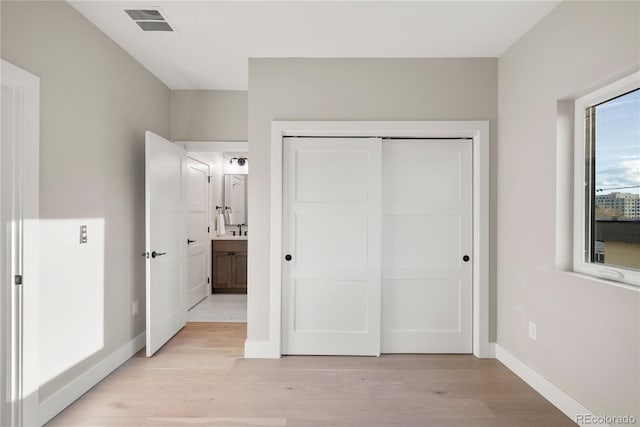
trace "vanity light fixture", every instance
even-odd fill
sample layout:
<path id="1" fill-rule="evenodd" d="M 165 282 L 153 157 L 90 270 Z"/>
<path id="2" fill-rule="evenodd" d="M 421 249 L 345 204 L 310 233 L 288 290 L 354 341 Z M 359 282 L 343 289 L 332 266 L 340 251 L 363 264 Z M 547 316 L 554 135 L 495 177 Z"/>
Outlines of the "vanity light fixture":
<path id="1" fill-rule="evenodd" d="M 234 157 L 232 158 L 231 158 L 229 163 L 232 164 L 234 159 L 235 160 L 236 160 L 238 165 L 240 166 L 244 166 L 246 163 L 248 159 L 247 157 Z"/>

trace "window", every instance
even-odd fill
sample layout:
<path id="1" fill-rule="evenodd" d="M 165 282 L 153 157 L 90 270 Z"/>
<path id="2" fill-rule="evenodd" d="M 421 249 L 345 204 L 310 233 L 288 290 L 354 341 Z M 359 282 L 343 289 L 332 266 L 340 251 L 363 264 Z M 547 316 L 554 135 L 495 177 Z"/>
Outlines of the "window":
<path id="1" fill-rule="evenodd" d="M 577 100 L 575 104 L 575 174 L 574 207 L 574 271 L 621 282 L 640 287 L 640 213 L 638 207 L 640 203 L 640 73 L 636 73 Z"/>

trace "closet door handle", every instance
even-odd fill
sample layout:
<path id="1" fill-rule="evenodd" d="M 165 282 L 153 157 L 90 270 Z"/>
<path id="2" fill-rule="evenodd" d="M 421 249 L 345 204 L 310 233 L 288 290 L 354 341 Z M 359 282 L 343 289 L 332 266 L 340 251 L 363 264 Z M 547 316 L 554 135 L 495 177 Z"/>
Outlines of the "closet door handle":
<path id="1" fill-rule="evenodd" d="M 190 244 L 196 242 L 195 240 L 187 239 L 187 243 Z"/>
<path id="2" fill-rule="evenodd" d="M 154 251 L 151 253 L 151 257 L 154 258 L 161 256 L 166 255 L 166 252 L 162 253 L 163 252 L 158 252 Z"/>
<path id="3" fill-rule="evenodd" d="M 287 261 L 291 261 L 292 259 L 292 255 L 288 254 L 285 255 L 285 260 Z"/>

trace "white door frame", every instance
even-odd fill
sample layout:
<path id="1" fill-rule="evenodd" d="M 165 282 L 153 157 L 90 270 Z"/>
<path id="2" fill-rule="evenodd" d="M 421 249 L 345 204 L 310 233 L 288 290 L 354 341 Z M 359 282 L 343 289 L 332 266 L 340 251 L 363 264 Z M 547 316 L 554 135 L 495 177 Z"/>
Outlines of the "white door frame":
<path id="1" fill-rule="evenodd" d="M 473 250 L 474 257 L 473 272 L 473 353 L 476 357 L 485 358 L 491 357 L 489 338 L 489 267 L 490 263 L 489 240 L 489 121 L 273 121 L 271 129 L 270 221 L 269 336 L 268 345 L 262 354 L 247 356 L 277 358 L 281 356 L 282 286 L 283 186 L 283 136 L 315 136 L 319 137 L 336 136 L 371 137 L 456 138 L 471 138 L 473 142 Z"/>
<path id="2" fill-rule="evenodd" d="M 40 78 L 3 60 L 1 64 L 1 82 L 13 95 L 13 104 L 9 110 L 15 115 L 14 131 L 8 141 L 2 141 L 3 145 L 10 144 L 12 170 L 10 176 L 4 175 L 14 193 L 2 198 L 2 205 L 11 206 L 11 224 L 8 231 L 10 242 L 1 243 L 11 254 L 4 254 L 3 265 L 8 271 L 3 271 L 2 290 L 0 297 L 0 315 L 11 324 L 9 336 L 4 333 L 9 331 L 3 327 L 1 337 L 2 364 L 0 375 L 2 387 L 12 382 L 14 386 L 8 391 L 11 402 L 0 402 L 4 410 L 8 410 L 11 414 L 4 414 L 0 422 L 12 425 L 39 425 L 38 391 L 39 387 L 38 366 L 38 299 L 39 277 L 39 242 L 38 233 L 39 211 L 39 136 Z M 14 285 L 14 275 L 21 275 L 24 283 L 20 286 Z M 10 365 L 6 364 L 7 359 L 11 361 Z"/>

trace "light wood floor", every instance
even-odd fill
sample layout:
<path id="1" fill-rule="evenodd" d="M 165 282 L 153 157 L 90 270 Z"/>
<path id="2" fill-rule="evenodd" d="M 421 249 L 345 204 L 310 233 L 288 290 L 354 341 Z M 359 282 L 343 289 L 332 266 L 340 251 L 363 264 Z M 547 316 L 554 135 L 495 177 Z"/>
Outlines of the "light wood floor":
<path id="1" fill-rule="evenodd" d="M 480 359 L 467 355 L 392 355 L 379 357 L 284 357 L 278 360 L 242 359 L 246 331 L 246 323 L 190 323 L 150 360 L 140 353 L 120 367 L 48 424 L 52 426 L 398 426 L 466 426 L 541 427 L 572 426 L 576 425 L 496 360 Z"/>

